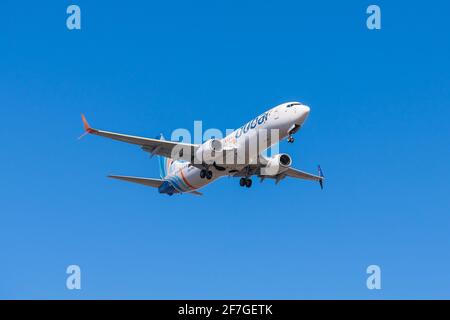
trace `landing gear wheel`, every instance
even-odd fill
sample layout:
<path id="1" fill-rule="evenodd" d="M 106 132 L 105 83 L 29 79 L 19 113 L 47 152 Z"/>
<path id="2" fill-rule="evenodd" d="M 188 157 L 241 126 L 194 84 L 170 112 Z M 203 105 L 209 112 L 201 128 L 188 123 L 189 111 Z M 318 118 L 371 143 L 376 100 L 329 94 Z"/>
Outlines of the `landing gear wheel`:
<path id="1" fill-rule="evenodd" d="M 293 143 L 294 142 L 294 138 L 291 136 L 289 136 L 287 140 L 289 144 L 290 143 Z"/>
<path id="2" fill-rule="evenodd" d="M 250 179 L 246 179 L 245 184 L 247 188 L 250 188 L 252 185 L 252 180 Z"/>
<path id="3" fill-rule="evenodd" d="M 241 187 L 244 187 L 246 184 L 246 179 L 244 178 L 240 178 L 240 179 L 239 183 Z"/>
<path id="4" fill-rule="evenodd" d="M 206 173 L 206 177 L 209 181 L 211 179 L 213 175 L 212 171 L 208 170 Z"/>
<path id="5" fill-rule="evenodd" d="M 205 178 L 207 174 L 207 170 L 203 169 L 200 171 L 200 176 L 203 180 Z"/>

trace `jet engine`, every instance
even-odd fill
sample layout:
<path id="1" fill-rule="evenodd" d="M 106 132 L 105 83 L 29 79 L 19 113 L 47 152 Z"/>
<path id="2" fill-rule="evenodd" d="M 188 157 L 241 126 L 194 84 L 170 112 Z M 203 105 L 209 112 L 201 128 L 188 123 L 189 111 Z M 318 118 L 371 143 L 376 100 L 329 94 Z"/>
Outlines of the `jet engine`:
<path id="1" fill-rule="evenodd" d="M 197 150 L 195 155 L 196 159 L 200 163 L 204 163 L 211 164 L 215 162 L 217 160 L 222 157 L 223 145 L 221 140 L 215 139 L 210 139 L 201 145 Z"/>
<path id="2" fill-rule="evenodd" d="M 292 158 L 287 154 L 277 154 L 268 159 L 268 161 L 265 167 L 261 168 L 261 175 L 270 176 L 275 176 L 287 170 L 292 164 Z"/>

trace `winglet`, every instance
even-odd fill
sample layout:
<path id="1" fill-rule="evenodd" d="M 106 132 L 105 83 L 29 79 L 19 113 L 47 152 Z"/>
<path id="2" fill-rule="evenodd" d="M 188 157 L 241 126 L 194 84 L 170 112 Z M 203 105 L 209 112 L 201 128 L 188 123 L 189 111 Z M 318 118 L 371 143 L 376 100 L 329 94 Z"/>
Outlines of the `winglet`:
<path id="1" fill-rule="evenodd" d="M 322 190 L 323 190 L 323 181 L 324 176 L 320 165 L 318 165 L 318 171 L 319 175 L 322 179 L 319 180 L 319 183 Z"/>
<path id="2" fill-rule="evenodd" d="M 82 119 L 85 131 L 89 133 L 91 133 L 93 130 L 89 125 L 84 115 L 85 114 L 81 114 Z"/>
<path id="3" fill-rule="evenodd" d="M 88 123 L 84 115 L 85 114 L 81 114 L 81 116 L 85 132 L 77 139 L 79 139 L 83 138 L 86 134 L 93 133 L 95 132 L 95 129 L 91 128 Z"/>

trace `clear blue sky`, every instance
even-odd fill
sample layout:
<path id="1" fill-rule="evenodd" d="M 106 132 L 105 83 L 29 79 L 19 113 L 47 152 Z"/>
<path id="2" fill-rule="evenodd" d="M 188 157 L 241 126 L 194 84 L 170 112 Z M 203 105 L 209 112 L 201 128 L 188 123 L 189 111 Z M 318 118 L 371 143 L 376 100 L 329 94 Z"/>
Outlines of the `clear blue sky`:
<path id="1" fill-rule="evenodd" d="M 129 1 L 118 4 L 108 1 L 4 1 L 0 13 L 0 114 L 2 186 L 0 196 L 0 298 L 435 298 L 450 298 L 450 218 L 449 187 L 450 49 L 448 17 L 449 1 L 375 1 L 382 9 L 382 31 L 369 31 L 365 24 L 368 1 L 170 1 Z M 274 105 L 295 99 L 311 105 L 311 115 L 293 145 L 282 142 L 280 150 L 293 155 L 295 167 L 312 172 L 320 162 L 327 178 L 324 192 L 314 183 L 286 179 L 276 187 L 273 182 L 255 183 L 251 189 L 240 189 L 237 179 L 225 178 L 204 189 L 204 197 L 159 195 L 154 189 L 106 179 L 107 173 L 158 177 L 158 162 L 134 146 L 95 137 L 77 138 L 83 131 L 79 113 L 84 112 L 92 124 L 103 129 L 151 137 L 180 127 L 192 129 L 194 120 L 202 120 L 204 128 L 235 128 Z M 65 288 L 66 266 L 77 263 L 82 269 L 82 291 L 70 291 Z M 82 31 L 68 31 L 65 25 L 67 5 L 77 3 L 82 9 Z M 366 288 L 366 266 L 376 264 L 382 268 L 382 291 L 371 291 Z"/>

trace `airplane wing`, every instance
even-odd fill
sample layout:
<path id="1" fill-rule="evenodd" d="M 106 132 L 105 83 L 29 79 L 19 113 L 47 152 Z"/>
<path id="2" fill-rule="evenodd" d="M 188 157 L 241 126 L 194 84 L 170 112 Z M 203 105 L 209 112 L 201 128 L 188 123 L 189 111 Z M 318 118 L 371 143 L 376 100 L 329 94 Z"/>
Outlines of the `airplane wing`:
<path id="1" fill-rule="evenodd" d="M 84 125 L 85 133 L 80 138 L 87 134 L 92 134 L 124 142 L 141 146 L 143 150 L 149 152 L 153 155 L 158 155 L 170 158 L 187 160 L 188 161 L 192 161 L 196 151 L 199 146 L 195 144 L 191 144 L 155 139 L 122 134 L 100 130 L 95 129 L 90 127 L 84 115 L 82 113 L 82 120 Z"/>
<path id="2" fill-rule="evenodd" d="M 324 178 L 322 176 L 318 175 L 316 175 L 304 172 L 293 168 L 289 168 L 287 171 L 283 172 L 284 175 L 295 178 L 307 180 L 316 181 L 322 181 Z"/>
<path id="3" fill-rule="evenodd" d="M 291 168 L 289 168 L 285 171 L 280 174 L 276 177 L 276 181 L 278 182 L 285 177 L 291 177 L 306 180 L 314 181 L 318 181 L 320 185 L 320 188 L 323 189 L 323 182 L 325 178 L 324 177 L 322 170 L 320 166 L 318 166 L 318 175 L 311 174 L 297 169 Z"/>
<path id="4" fill-rule="evenodd" d="M 261 175 L 261 170 L 265 165 L 263 158 L 263 162 L 259 164 L 252 164 L 247 166 L 241 170 L 240 170 L 232 174 L 235 177 L 243 177 L 255 175 L 262 179 L 261 181 L 267 178 L 271 179 L 275 179 L 277 183 L 286 177 L 290 177 L 300 179 L 314 181 L 318 181 L 320 185 L 321 189 L 323 189 L 323 182 L 325 179 L 322 170 L 320 166 L 318 166 L 318 175 L 311 174 L 294 168 L 289 168 L 285 171 L 273 176 Z"/>

